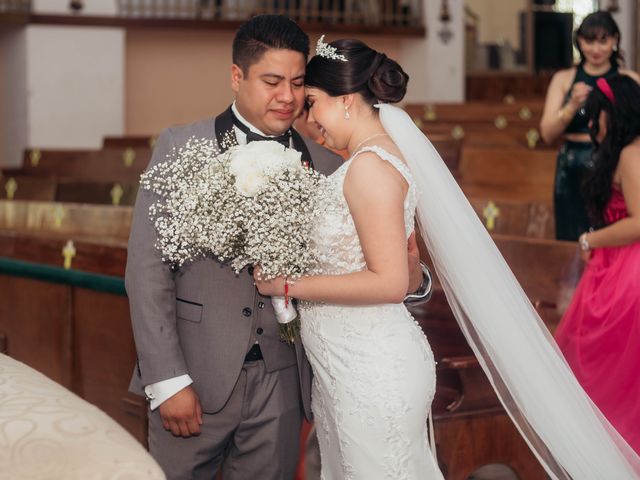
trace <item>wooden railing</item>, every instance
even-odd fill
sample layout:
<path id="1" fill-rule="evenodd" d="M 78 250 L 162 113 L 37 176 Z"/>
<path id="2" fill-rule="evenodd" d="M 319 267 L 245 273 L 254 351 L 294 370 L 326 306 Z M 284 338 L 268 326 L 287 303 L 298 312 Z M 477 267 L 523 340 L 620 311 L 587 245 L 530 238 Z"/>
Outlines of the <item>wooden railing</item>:
<path id="1" fill-rule="evenodd" d="M 260 13 L 283 14 L 304 23 L 380 26 L 393 26 L 422 27 L 422 0 L 416 0 L 118 0 L 118 11 L 121 17 L 136 18 L 227 20 L 244 20 Z"/>
<path id="2" fill-rule="evenodd" d="M 426 33 L 423 17 L 423 0 L 115 0 L 117 9 L 114 14 L 102 15 L 84 14 L 81 2 L 70 3 L 68 12 L 43 12 L 34 9 L 32 0 L 0 0 L 0 26 L 23 26 L 29 24 L 83 26 L 99 26 L 129 28 L 140 28 L 226 30 L 235 31 L 241 23 L 258 14 L 284 14 L 295 20 L 307 32 L 335 32 L 355 34 L 397 35 L 405 37 L 423 37 Z"/>
<path id="3" fill-rule="evenodd" d="M 0 14 L 11 13 L 29 13 L 31 10 L 32 0 L 0 0 Z"/>

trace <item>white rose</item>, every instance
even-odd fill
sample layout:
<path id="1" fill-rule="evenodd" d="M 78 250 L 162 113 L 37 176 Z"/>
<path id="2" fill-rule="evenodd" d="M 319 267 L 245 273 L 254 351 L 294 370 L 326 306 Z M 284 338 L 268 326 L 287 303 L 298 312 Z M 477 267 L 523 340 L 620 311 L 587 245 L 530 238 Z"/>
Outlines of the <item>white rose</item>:
<path id="1" fill-rule="evenodd" d="M 232 174 L 237 177 L 247 174 L 257 169 L 255 158 L 252 154 L 248 155 L 245 151 L 245 146 L 241 147 L 234 147 L 229 163 L 229 169 Z"/>
<path id="2" fill-rule="evenodd" d="M 300 162 L 300 153 L 294 150 L 286 148 L 281 144 L 277 142 L 254 142 L 257 144 L 265 146 L 256 152 L 256 160 L 258 164 L 258 168 L 263 172 L 273 175 L 291 167 Z"/>
<path id="3" fill-rule="evenodd" d="M 248 197 L 252 197 L 259 193 L 266 182 L 265 177 L 256 171 L 251 172 L 245 172 L 241 175 L 236 175 L 235 187 L 238 191 L 241 194 Z"/>
<path id="4" fill-rule="evenodd" d="M 280 143 L 273 141 L 263 141 L 259 142 L 252 142 L 244 146 L 236 147 L 231 159 L 230 166 L 231 171 L 234 175 L 238 175 L 249 169 L 257 169 L 264 174 L 274 174 L 286 169 L 301 167 L 301 153 L 294 150 L 286 148 Z"/>

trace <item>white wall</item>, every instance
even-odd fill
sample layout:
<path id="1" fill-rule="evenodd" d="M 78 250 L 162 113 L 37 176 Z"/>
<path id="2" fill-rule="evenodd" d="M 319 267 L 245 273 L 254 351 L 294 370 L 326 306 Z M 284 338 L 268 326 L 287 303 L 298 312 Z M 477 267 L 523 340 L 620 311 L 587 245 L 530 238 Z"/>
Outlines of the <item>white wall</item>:
<path id="1" fill-rule="evenodd" d="M 621 47 L 625 57 L 626 63 L 626 67 L 631 69 L 638 70 L 639 65 L 635 65 L 636 51 L 640 46 L 636 45 L 634 26 L 636 21 L 634 4 L 634 0 L 619 0 L 620 10 L 612 15 L 618 24 L 621 34 Z M 639 28 L 636 24 L 635 28 Z M 639 4 L 637 8 L 640 8 Z"/>
<path id="2" fill-rule="evenodd" d="M 445 102 L 464 102 L 465 73 L 464 68 L 464 33 L 463 0 L 453 0 L 449 1 L 451 20 L 448 25 L 453 34 L 448 43 L 444 43 L 438 35 L 443 26 L 439 19 L 440 3 L 432 0 L 425 0 L 423 5 L 427 35 L 423 38 L 402 39 L 398 60 L 410 76 L 409 88 L 405 99 L 406 103 Z"/>
<path id="3" fill-rule="evenodd" d="M 3 44 L 2 121 L 0 125 L 3 131 L 0 147 L 3 147 L 2 163 L 7 166 L 20 166 L 25 148 L 100 148 L 104 135 L 122 135 L 124 131 L 124 72 L 125 38 L 123 29 L 31 25 L 27 27 L 6 32 L 0 38 Z"/>
<path id="4" fill-rule="evenodd" d="M 467 0 L 467 4 L 480 18 L 478 25 L 478 41 L 483 44 L 490 43 L 500 43 L 505 40 L 508 40 L 511 46 L 517 51 L 520 47 L 519 14 L 527 8 L 527 2 L 523 0 Z"/>
<path id="5" fill-rule="evenodd" d="M 27 31 L 27 67 L 29 127 L 28 144 L 33 147 L 54 148 L 99 148 L 104 135 L 122 135 L 124 131 L 124 71 L 125 39 L 123 29 L 47 26 L 28 26 Z"/>
<path id="6" fill-rule="evenodd" d="M 66 14 L 70 13 L 69 4 L 69 0 L 32 0 L 32 9 L 35 13 L 42 14 Z M 88 15 L 114 15 L 117 11 L 117 5 L 116 0 L 84 0 L 84 7 L 81 12 Z"/>

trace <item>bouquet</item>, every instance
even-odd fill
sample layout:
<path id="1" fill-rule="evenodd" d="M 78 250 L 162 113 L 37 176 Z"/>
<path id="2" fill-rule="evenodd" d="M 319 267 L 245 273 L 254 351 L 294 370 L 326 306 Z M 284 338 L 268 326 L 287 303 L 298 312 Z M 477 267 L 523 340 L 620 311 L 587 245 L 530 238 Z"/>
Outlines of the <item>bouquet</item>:
<path id="1" fill-rule="evenodd" d="M 269 279 L 281 276 L 293 280 L 315 268 L 317 257 L 312 246 L 312 230 L 320 213 L 320 199 L 325 177 L 311 169 L 302 166 L 300 152 L 286 148 L 274 141 L 253 142 L 242 146 L 236 145 L 221 154 L 212 140 L 191 138 L 184 146 L 177 150 L 175 161 L 157 164 L 141 176 L 141 187 L 157 194 L 160 198 L 150 208 L 150 216 L 157 230 L 156 246 L 161 253 L 164 261 L 176 269 L 188 262 L 211 256 L 227 264 L 238 274 L 246 265 L 262 265 L 262 278 Z M 299 329 L 299 319 L 294 307 L 287 299 L 274 297 L 272 300 L 283 340 L 292 343 Z"/>

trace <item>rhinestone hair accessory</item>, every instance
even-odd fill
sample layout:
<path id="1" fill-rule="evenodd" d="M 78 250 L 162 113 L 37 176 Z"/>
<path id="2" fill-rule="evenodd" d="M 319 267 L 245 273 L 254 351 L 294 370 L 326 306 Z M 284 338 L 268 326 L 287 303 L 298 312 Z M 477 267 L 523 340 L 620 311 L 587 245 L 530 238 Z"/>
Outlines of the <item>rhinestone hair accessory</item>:
<path id="1" fill-rule="evenodd" d="M 342 54 L 338 54 L 336 48 L 324 42 L 324 33 L 318 40 L 316 46 L 316 55 L 329 59 L 334 60 L 339 60 L 344 62 L 348 61 L 346 57 Z"/>

